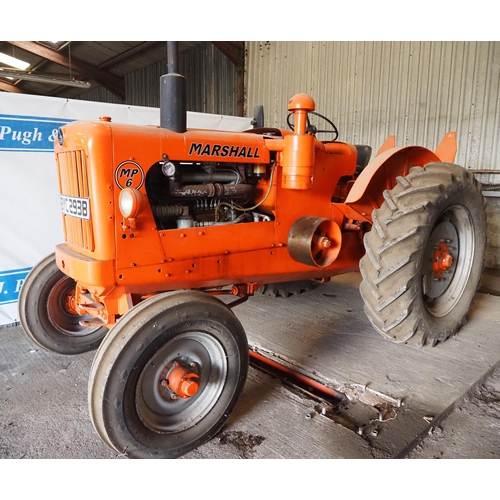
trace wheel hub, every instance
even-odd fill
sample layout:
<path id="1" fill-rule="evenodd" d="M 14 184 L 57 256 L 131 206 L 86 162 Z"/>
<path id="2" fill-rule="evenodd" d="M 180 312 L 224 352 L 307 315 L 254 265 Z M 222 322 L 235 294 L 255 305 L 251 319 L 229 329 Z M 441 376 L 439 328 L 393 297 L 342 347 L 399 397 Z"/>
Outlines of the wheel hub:
<path id="1" fill-rule="evenodd" d="M 438 247 L 434 253 L 432 267 L 433 272 L 436 276 L 440 276 L 445 271 L 453 264 L 453 258 L 449 251 L 446 243 L 441 243 Z"/>
<path id="2" fill-rule="evenodd" d="M 98 330 L 103 324 L 89 326 L 81 324 L 81 322 L 91 318 L 86 315 L 80 315 L 77 309 L 75 282 L 68 277 L 64 276 L 54 285 L 47 298 L 47 312 L 50 323 L 62 334 L 73 336 L 87 336 Z"/>
<path id="3" fill-rule="evenodd" d="M 442 295 L 448 288 L 454 276 L 459 252 L 459 240 L 456 228 L 450 221 L 443 221 L 437 225 L 432 232 L 428 243 L 424 265 L 424 293 L 429 298 L 434 299 Z"/>
<path id="4" fill-rule="evenodd" d="M 76 308 L 76 302 L 75 297 L 76 295 L 74 287 L 73 289 L 68 290 L 67 294 L 64 296 L 63 301 L 63 306 L 66 311 L 71 314 L 77 315 L 79 313 L 78 312 Z"/>
<path id="5" fill-rule="evenodd" d="M 175 361 L 173 367 L 169 372 L 166 379 L 161 382 L 162 387 L 168 387 L 172 392 L 174 394 L 184 399 L 190 398 L 198 392 L 199 386 L 199 375 L 192 370 L 197 365 L 191 362 L 190 366 L 184 366 Z"/>
<path id="6" fill-rule="evenodd" d="M 136 389 L 136 405 L 139 416 L 146 426 L 157 432 L 169 433 L 182 431 L 195 425 L 210 412 L 222 392 L 227 375 L 227 363 L 224 351 L 219 342 L 210 335 L 200 331 L 191 331 L 180 334 L 157 350 L 140 375 Z"/>

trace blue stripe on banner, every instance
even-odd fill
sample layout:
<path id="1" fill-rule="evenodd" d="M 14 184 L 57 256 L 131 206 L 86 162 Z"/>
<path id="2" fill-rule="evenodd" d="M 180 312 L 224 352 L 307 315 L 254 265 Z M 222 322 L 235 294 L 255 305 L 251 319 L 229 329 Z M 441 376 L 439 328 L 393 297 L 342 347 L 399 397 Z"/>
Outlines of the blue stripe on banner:
<path id="1" fill-rule="evenodd" d="M 0 114 L 0 151 L 9 151 L 44 152 L 46 151 L 53 152 L 54 148 L 54 141 L 57 136 L 57 131 L 61 126 L 75 120 L 42 117 L 38 117 Z"/>
<path id="2" fill-rule="evenodd" d="M 19 293 L 28 273 L 33 268 L 23 268 L 21 269 L 17 269 L 4 271 L 0 271 L 0 305 L 3 305 L 17 302 L 18 300 Z"/>

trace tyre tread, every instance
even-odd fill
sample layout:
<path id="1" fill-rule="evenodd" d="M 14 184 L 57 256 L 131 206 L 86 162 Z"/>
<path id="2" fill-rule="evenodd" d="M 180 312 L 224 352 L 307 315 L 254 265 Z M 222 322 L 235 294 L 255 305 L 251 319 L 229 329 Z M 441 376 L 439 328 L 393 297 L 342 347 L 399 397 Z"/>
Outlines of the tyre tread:
<path id="1" fill-rule="evenodd" d="M 424 247 L 428 237 L 429 227 L 436 220 L 439 207 L 444 206 L 452 192 L 470 191 L 474 197 L 481 196 L 481 186 L 471 173 L 457 165 L 449 163 L 431 163 L 423 167 L 412 167 L 406 177 L 397 176 L 394 188 L 384 192 L 384 201 L 380 208 L 373 210 L 373 230 L 365 234 L 364 241 L 366 252 L 360 262 L 361 279 L 360 292 L 365 305 L 365 313 L 376 330 L 387 339 L 397 343 L 405 343 L 417 347 L 428 345 L 434 346 L 454 335 L 465 322 L 471 303 L 467 306 L 463 317 L 455 324 L 441 331 L 435 331 L 428 328 L 428 323 L 423 318 L 423 312 L 419 290 L 419 249 Z M 484 242 L 479 246 L 484 250 L 486 236 L 484 231 Z M 484 268 L 484 256 L 479 255 Z M 482 203 L 485 208 L 484 197 Z"/>

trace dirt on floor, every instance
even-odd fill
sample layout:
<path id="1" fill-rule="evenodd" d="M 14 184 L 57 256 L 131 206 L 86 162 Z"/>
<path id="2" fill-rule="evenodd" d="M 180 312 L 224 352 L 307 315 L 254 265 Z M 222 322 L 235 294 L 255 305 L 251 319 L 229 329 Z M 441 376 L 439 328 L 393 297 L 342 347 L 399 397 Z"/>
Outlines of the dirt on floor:
<path id="1" fill-rule="evenodd" d="M 431 429 L 423 441 L 407 457 L 411 459 L 496 459 L 500 458 L 500 369 L 497 369 L 494 373 L 478 386 L 456 406 L 447 418 Z"/>

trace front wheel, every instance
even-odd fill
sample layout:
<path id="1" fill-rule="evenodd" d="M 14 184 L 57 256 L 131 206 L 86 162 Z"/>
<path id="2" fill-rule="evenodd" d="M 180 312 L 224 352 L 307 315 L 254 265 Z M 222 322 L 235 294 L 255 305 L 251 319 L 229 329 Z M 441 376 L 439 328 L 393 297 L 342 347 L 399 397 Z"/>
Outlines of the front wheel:
<path id="1" fill-rule="evenodd" d="M 80 325 L 80 321 L 90 319 L 90 315 L 79 315 L 74 307 L 75 281 L 60 271 L 56 264 L 55 254 L 51 254 L 35 266 L 28 275 L 21 289 L 19 297 L 19 313 L 21 325 L 28 336 L 39 346 L 49 351 L 61 354 L 78 354 L 96 349 L 109 330 L 105 327 L 89 327 Z"/>
<path id="2" fill-rule="evenodd" d="M 459 166 L 447 163 L 432 163 L 423 167 L 413 167 L 407 177 L 398 177 L 396 187 L 383 193 L 385 200 L 381 207 L 373 212 L 373 227 L 364 240 L 366 253 L 359 263 L 363 279 L 360 288 L 367 316 L 377 331 L 391 341 L 419 346 L 429 343 L 433 346 L 455 334 L 464 323 L 479 283 L 483 267 L 486 242 L 486 225 L 485 204 L 480 185 L 471 174 Z"/>
<path id="3" fill-rule="evenodd" d="M 248 370 L 249 357 L 247 339 L 240 322 L 229 308 L 218 299 L 197 290 L 162 294 L 141 303 L 126 313 L 113 328 L 100 347 L 92 365 L 89 382 L 89 408 L 94 428 L 105 443 L 119 453 L 131 458 L 176 458 L 194 449 L 215 436 L 231 413 L 243 389 Z"/>

